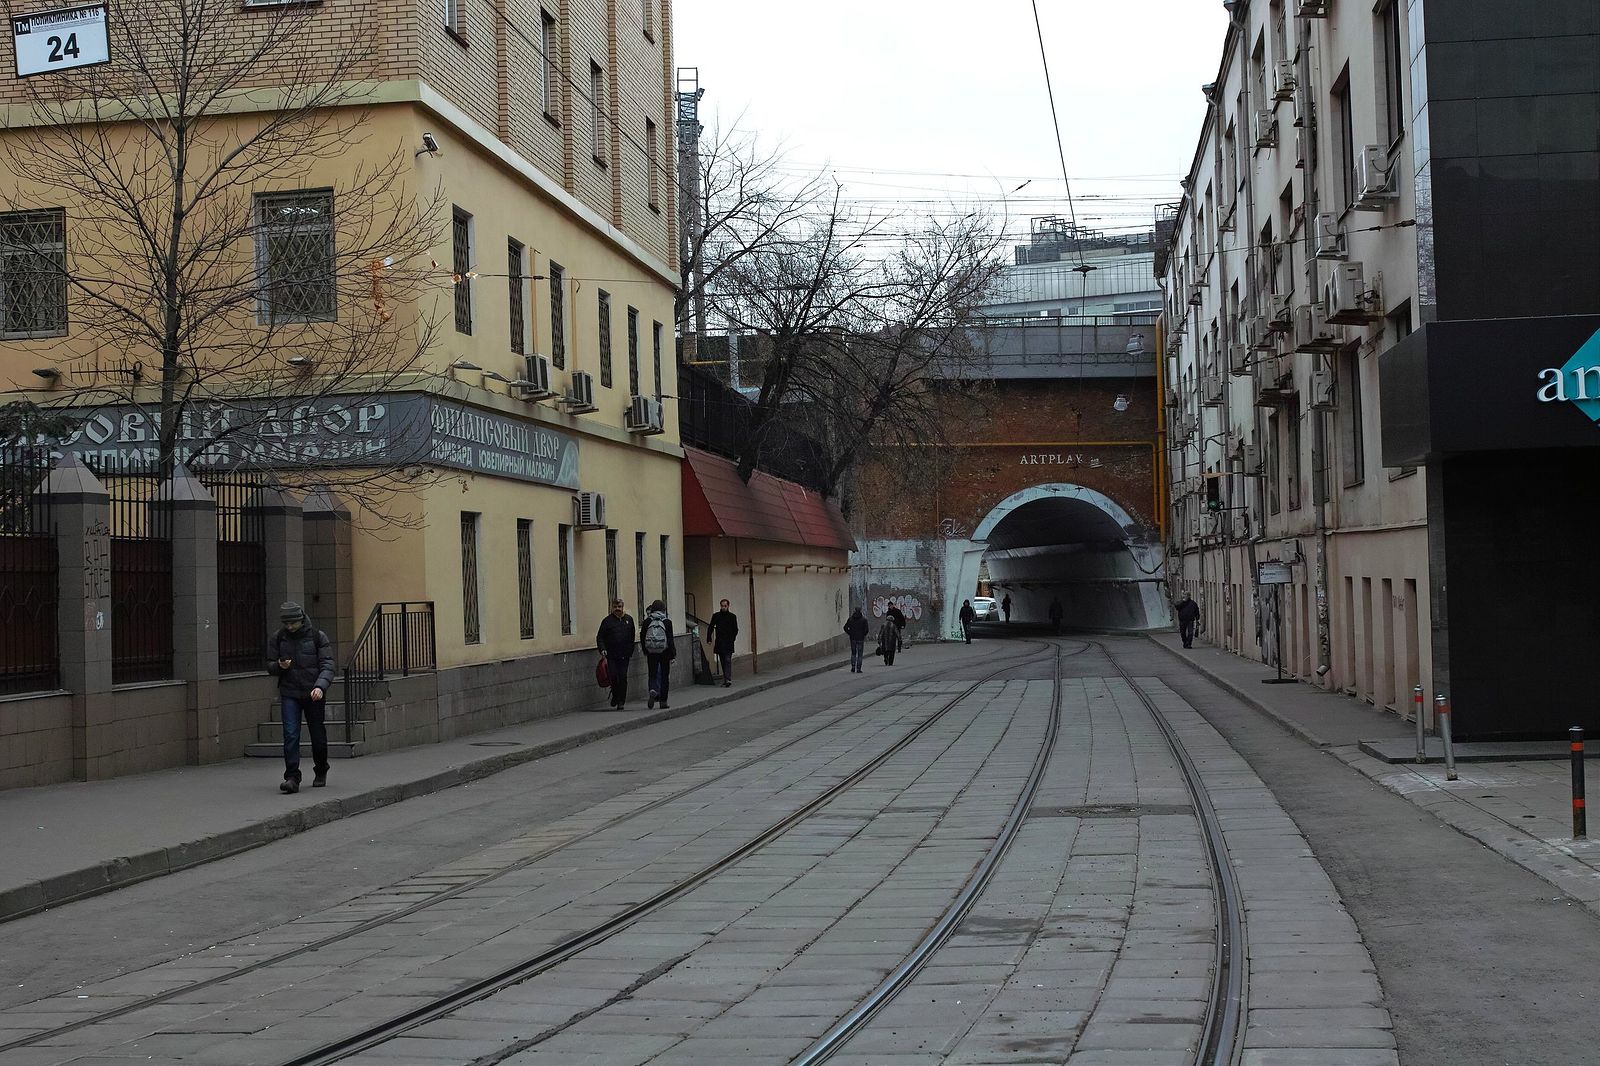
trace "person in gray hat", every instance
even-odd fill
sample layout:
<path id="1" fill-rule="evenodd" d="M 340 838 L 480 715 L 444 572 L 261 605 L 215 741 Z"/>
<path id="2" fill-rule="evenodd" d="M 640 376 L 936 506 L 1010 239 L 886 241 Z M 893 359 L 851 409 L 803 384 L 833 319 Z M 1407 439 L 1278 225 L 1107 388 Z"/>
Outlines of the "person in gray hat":
<path id="1" fill-rule="evenodd" d="M 300 731 L 303 717 L 310 733 L 314 763 L 313 787 L 324 787 L 329 767 L 324 697 L 331 685 L 335 668 L 333 645 L 325 633 L 314 627 L 299 604 L 288 601 L 281 606 L 281 628 L 269 643 L 267 650 L 268 670 L 278 680 L 284 748 L 285 774 L 279 790 L 287 795 L 298 792 L 300 783 Z"/>

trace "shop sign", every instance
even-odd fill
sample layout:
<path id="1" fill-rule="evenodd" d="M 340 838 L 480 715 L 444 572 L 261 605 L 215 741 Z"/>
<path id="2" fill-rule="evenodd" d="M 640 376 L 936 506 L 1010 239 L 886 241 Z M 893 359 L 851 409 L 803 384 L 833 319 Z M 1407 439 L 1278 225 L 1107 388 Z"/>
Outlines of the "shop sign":
<path id="1" fill-rule="evenodd" d="M 1597 331 L 1562 367 L 1541 369 L 1538 373 L 1539 386 L 1535 397 L 1542 403 L 1571 402 L 1593 421 L 1600 422 L 1600 331 Z"/>
<path id="2" fill-rule="evenodd" d="M 1058 453 L 1027 453 L 1020 456 L 1018 465 L 1029 466 L 1050 466 L 1057 465 L 1073 467 L 1083 467 L 1098 468 L 1103 464 L 1099 458 L 1087 458 L 1081 453 Z"/>
<path id="3" fill-rule="evenodd" d="M 312 401 L 252 400 L 227 403 L 193 403 L 184 408 L 177 436 L 179 459 L 198 469 L 247 467 L 344 469 L 419 464 L 576 489 L 578 485 L 578 439 L 529 421 L 422 394 L 405 393 L 362 396 L 329 396 Z M 56 458 L 70 452 L 91 463 L 126 469 L 153 465 L 160 459 L 160 412 L 144 406 L 124 405 L 89 411 L 71 436 L 53 444 Z"/>
<path id="4" fill-rule="evenodd" d="M 1259 585 L 1280 585 L 1293 583 L 1292 565 L 1286 562 L 1270 561 L 1263 561 L 1258 563 L 1258 572 L 1257 579 Z"/>

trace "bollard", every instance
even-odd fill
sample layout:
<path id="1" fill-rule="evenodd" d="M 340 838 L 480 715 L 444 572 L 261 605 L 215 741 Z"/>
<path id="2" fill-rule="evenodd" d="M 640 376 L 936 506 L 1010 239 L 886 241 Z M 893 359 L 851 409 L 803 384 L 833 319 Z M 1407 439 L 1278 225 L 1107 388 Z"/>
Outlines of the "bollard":
<path id="1" fill-rule="evenodd" d="M 1586 822 L 1584 764 L 1584 727 L 1574 726 L 1569 729 L 1569 736 L 1571 743 L 1572 809 L 1573 836 L 1576 840 L 1586 838 Z"/>
<path id="2" fill-rule="evenodd" d="M 1421 684 L 1414 686 L 1413 696 L 1416 731 L 1416 753 L 1415 760 L 1419 765 L 1426 762 L 1424 710 L 1424 691 Z"/>
<path id="3" fill-rule="evenodd" d="M 1452 781 L 1457 780 L 1453 750 L 1449 704 L 1445 695 L 1441 693 L 1435 696 L 1436 721 L 1442 739 L 1447 780 Z"/>

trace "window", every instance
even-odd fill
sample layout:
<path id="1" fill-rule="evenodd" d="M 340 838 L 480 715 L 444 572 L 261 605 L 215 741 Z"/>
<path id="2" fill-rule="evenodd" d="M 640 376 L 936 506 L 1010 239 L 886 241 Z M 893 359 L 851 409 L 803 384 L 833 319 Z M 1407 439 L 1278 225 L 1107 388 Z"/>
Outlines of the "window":
<path id="1" fill-rule="evenodd" d="M 1270 513 L 1277 514 L 1281 512 L 1281 491 L 1283 436 L 1283 422 L 1282 409 L 1272 411 L 1268 418 L 1267 451 L 1267 478 L 1269 494 L 1268 504 Z"/>
<path id="2" fill-rule="evenodd" d="M 471 512 L 460 512 L 460 531 L 463 605 L 463 626 L 464 642 L 469 645 L 481 643 L 480 592 L 478 562 L 479 514 Z"/>
<path id="3" fill-rule="evenodd" d="M 615 602 L 619 598 L 618 557 L 617 531 L 608 529 L 605 533 L 607 585 L 608 593 L 608 605 Z"/>
<path id="4" fill-rule="evenodd" d="M 1273 27 L 1274 55 L 1278 61 L 1292 60 L 1296 57 L 1290 51 L 1284 0 L 1273 0 L 1271 7 L 1271 18 Z"/>
<path id="5" fill-rule="evenodd" d="M 1363 411 L 1359 352 L 1354 350 L 1342 354 L 1339 384 L 1343 391 L 1339 406 L 1345 464 L 1345 486 L 1354 486 L 1364 481 L 1365 472 Z"/>
<path id="6" fill-rule="evenodd" d="M 661 598 L 663 602 L 670 605 L 670 600 L 668 594 L 668 581 L 669 535 L 660 535 L 660 564 Z"/>
<path id="7" fill-rule="evenodd" d="M 652 333 L 654 377 L 655 381 L 655 396 L 658 401 L 663 397 L 662 378 L 662 355 L 663 325 L 659 322 L 653 322 Z"/>
<path id="8" fill-rule="evenodd" d="M 598 290 L 598 322 L 600 382 L 603 387 L 610 388 L 613 384 L 611 333 L 611 313 L 610 294 L 604 290 Z"/>
<path id="9" fill-rule="evenodd" d="M 645 573 L 645 548 L 646 534 L 642 532 L 636 532 L 635 538 L 636 590 L 636 599 L 639 615 L 642 618 L 646 610 Z"/>
<path id="10" fill-rule="evenodd" d="M 1403 99 L 1404 63 L 1400 33 L 1400 0 L 1392 0 L 1377 14 L 1381 43 L 1381 53 L 1379 57 L 1380 95 L 1384 106 L 1385 128 L 1391 149 L 1404 133 L 1405 116 Z"/>
<path id="11" fill-rule="evenodd" d="M 532 520 L 518 519 L 517 524 L 517 548 L 520 632 L 521 639 L 533 639 L 536 634 L 536 618 L 533 575 L 532 536 Z"/>
<path id="12" fill-rule="evenodd" d="M 640 395 L 640 388 L 638 334 L 639 315 L 637 309 L 629 306 L 627 313 L 628 347 L 630 395 Z"/>
<path id="13" fill-rule="evenodd" d="M 605 79 L 603 69 L 591 60 L 590 65 L 590 106 L 592 154 L 596 163 L 602 166 L 606 165 L 604 126 L 604 107 Z"/>
<path id="14" fill-rule="evenodd" d="M 258 195 L 256 199 L 258 229 L 256 253 L 261 286 L 258 319 L 263 324 L 279 322 L 333 321 L 335 317 L 335 263 L 333 237 L 333 195 L 331 190 Z"/>
<path id="15" fill-rule="evenodd" d="M 1342 211 L 1356 200 L 1355 168 L 1356 164 L 1353 127 L 1353 110 L 1351 105 L 1349 69 L 1347 64 L 1330 93 L 1331 117 L 1330 127 L 1334 141 L 1333 146 L 1336 177 L 1335 191 Z"/>
<path id="16" fill-rule="evenodd" d="M 572 529 L 570 525 L 560 524 L 558 528 L 558 563 L 561 627 L 562 635 L 572 635 L 574 631 L 571 562 L 571 546 Z"/>
<path id="17" fill-rule="evenodd" d="M 652 120 L 647 119 L 645 124 L 647 184 L 647 206 L 652 210 L 659 211 L 659 156 L 657 126 Z"/>
<path id="18" fill-rule="evenodd" d="M 508 238 L 509 331 L 511 352 L 520 355 L 526 354 L 524 298 L 526 279 L 524 275 L 525 249 L 520 242 Z"/>
<path id="19" fill-rule="evenodd" d="M 456 331 L 468 335 L 472 334 L 471 277 L 471 215 L 458 207 L 452 207 L 452 263 L 454 287 L 454 318 Z"/>
<path id="20" fill-rule="evenodd" d="M 1298 509 L 1301 505 L 1300 477 L 1302 469 L 1301 427 L 1298 399 L 1289 402 L 1284 409 L 1288 441 L 1287 456 L 1288 467 L 1287 474 L 1287 486 L 1288 506 L 1291 510 Z"/>
<path id="21" fill-rule="evenodd" d="M 443 0 L 444 8 L 443 22 L 447 30 L 458 39 L 462 38 L 464 31 L 464 10 L 462 0 Z"/>
<path id="22" fill-rule="evenodd" d="M 67 327 L 67 291 L 65 249 L 65 213 L 63 208 L 0 213 L 0 335 L 12 338 L 55 336 L 65 334 Z"/>
<path id="23" fill-rule="evenodd" d="M 1412 308 L 1410 300 L 1406 300 L 1387 316 L 1387 328 L 1389 332 L 1391 343 L 1398 343 L 1413 332 L 1412 322 Z M 1390 469 L 1389 480 L 1395 480 L 1415 473 L 1418 468 L 1413 465 Z"/>
<path id="24" fill-rule="evenodd" d="M 553 367 L 560 369 L 565 367 L 564 321 L 564 269 L 558 264 L 551 260 L 548 270 L 550 290 L 551 318 L 551 359 Z"/>
<path id="25" fill-rule="evenodd" d="M 552 119 L 556 118 L 560 108 L 559 97 L 560 79 L 559 46 L 557 34 L 557 24 L 555 18 L 541 9 L 541 26 L 542 32 L 541 45 L 543 53 L 543 108 L 546 115 Z"/>
<path id="26" fill-rule="evenodd" d="M 641 14 L 643 33 L 647 39 L 654 40 L 654 14 L 653 9 L 655 0 L 642 0 L 642 10 Z"/>

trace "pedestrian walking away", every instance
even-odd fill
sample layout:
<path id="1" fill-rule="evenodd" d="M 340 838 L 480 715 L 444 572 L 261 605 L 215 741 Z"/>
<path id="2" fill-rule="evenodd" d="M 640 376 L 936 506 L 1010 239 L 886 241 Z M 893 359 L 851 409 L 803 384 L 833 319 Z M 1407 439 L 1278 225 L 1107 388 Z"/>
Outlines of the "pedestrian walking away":
<path id="1" fill-rule="evenodd" d="M 883 658 L 885 665 L 893 665 L 897 649 L 899 638 L 898 628 L 892 619 L 886 615 L 878 630 L 876 654 Z"/>
<path id="2" fill-rule="evenodd" d="M 894 646 L 896 652 L 902 651 L 904 646 L 904 632 L 907 626 L 907 619 L 898 605 L 890 603 L 885 612 L 885 617 L 894 623 Z"/>
<path id="3" fill-rule="evenodd" d="M 1199 606 L 1186 592 L 1183 599 L 1176 605 L 1176 614 L 1179 625 L 1183 647 L 1191 649 L 1200 612 Z"/>
<path id="4" fill-rule="evenodd" d="M 622 710 L 627 697 L 627 675 L 629 663 L 636 641 L 635 621 L 625 612 L 623 600 L 612 601 L 610 612 L 601 623 L 597 632 L 596 645 L 599 652 L 606 660 L 609 679 L 611 683 L 610 707 Z"/>
<path id="5" fill-rule="evenodd" d="M 298 792 L 302 777 L 299 765 L 302 721 L 310 735 L 314 772 L 313 787 L 324 787 L 329 769 L 325 696 L 332 683 L 335 666 L 333 645 L 325 633 L 314 626 L 298 603 L 286 602 L 280 608 L 281 627 L 269 642 L 267 649 L 268 672 L 277 678 L 283 739 L 285 771 L 279 790 L 287 795 Z"/>
<path id="6" fill-rule="evenodd" d="M 1062 621 L 1064 614 L 1064 609 L 1058 597 L 1054 597 L 1049 608 L 1048 615 L 1054 632 L 1059 633 L 1061 629 Z"/>
<path id="7" fill-rule="evenodd" d="M 850 641 L 851 672 L 860 673 L 863 667 L 864 643 L 869 631 L 869 625 L 860 608 L 855 607 L 842 629 Z"/>
<path id="8" fill-rule="evenodd" d="M 975 619 L 975 611 L 971 604 L 970 600 L 964 600 L 959 612 L 959 619 L 965 643 L 970 645 L 972 641 L 972 625 Z"/>
<path id="9" fill-rule="evenodd" d="M 1012 605 L 1012 601 L 1008 592 L 1001 601 L 1001 605 L 1004 616 L 1004 622 L 1009 623 L 1011 615 Z"/>
<path id="10" fill-rule="evenodd" d="M 641 629 L 640 644 L 646 655 L 648 692 L 647 709 L 653 709 L 658 702 L 663 709 L 669 708 L 670 666 L 676 655 L 672 622 L 668 616 L 665 603 L 659 599 L 652 602 L 647 610 Z"/>
<path id="11" fill-rule="evenodd" d="M 731 664 L 739 629 L 737 617 L 729 610 L 730 602 L 724 598 L 720 603 L 718 611 L 712 615 L 708 628 L 707 639 L 712 643 L 713 651 L 720 665 L 723 679 L 722 686 L 728 688 L 731 684 Z"/>

